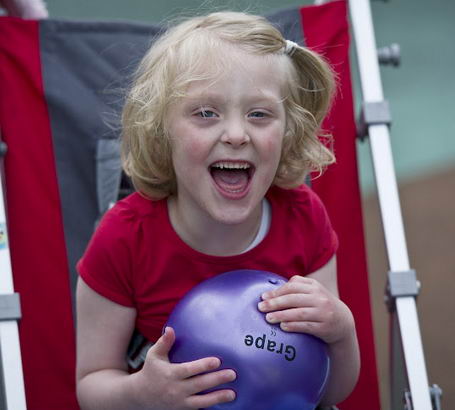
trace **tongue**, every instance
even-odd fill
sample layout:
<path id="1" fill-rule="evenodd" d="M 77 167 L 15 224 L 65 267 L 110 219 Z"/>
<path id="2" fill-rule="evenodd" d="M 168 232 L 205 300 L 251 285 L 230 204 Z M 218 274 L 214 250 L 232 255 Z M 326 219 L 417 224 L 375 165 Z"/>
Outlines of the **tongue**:
<path id="1" fill-rule="evenodd" d="M 212 176 L 214 179 L 216 184 L 223 189 L 230 192 L 239 191 L 243 191 L 246 187 L 248 183 L 248 170 L 235 169 L 231 170 L 213 169 L 212 172 Z"/>

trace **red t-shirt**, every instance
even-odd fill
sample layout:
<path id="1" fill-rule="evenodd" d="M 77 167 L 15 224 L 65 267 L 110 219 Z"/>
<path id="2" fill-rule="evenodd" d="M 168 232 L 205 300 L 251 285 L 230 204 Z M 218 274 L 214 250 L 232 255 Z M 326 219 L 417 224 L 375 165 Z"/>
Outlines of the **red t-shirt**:
<path id="1" fill-rule="evenodd" d="M 151 201 L 135 193 L 117 203 L 102 219 L 77 267 L 81 277 L 93 290 L 114 302 L 137 309 L 136 327 L 148 340 L 155 341 L 161 336 L 162 328 L 174 306 L 186 292 L 203 280 L 224 272 L 240 269 L 252 269 L 273 272 L 288 278 L 296 274 L 307 275 L 324 266 L 336 252 L 338 241 L 322 202 L 308 186 L 302 186 L 291 191 L 272 186 L 266 196 L 271 206 L 271 225 L 265 238 L 254 248 L 242 254 L 233 256 L 212 256 L 198 252 L 183 242 L 173 229 L 169 219 L 166 200 Z"/>

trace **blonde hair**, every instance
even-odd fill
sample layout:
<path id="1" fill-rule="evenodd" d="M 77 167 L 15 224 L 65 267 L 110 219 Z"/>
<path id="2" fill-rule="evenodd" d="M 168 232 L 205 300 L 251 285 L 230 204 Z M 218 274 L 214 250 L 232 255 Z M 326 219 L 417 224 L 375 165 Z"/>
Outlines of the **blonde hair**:
<path id="1" fill-rule="evenodd" d="M 165 126 L 166 112 L 171 103 L 185 95 L 185 90 L 192 81 L 215 79 L 225 69 L 226 61 L 224 48 L 229 45 L 251 54 L 277 57 L 285 60 L 285 81 L 288 91 L 284 98 L 286 114 L 286 130 L 283 141 L 281 158 L 273 184 L 286 188 L 295 187 L 303 183 L 307 174 L 313 171 L 321 173 L 326 166 L 334 161 L 334 155 L 319 138 L 320 126 L 329 108 L 334 88 L 334 77 L 329 66 L 320 56 L 306 48 L 295 45 L 289 49 L 289 45 L 278 30 L 263 17 L 235 12 L 218 12 L 204 16 L 192 18 L 170 29 L 156 41 L 143 58 L 136 72 L 132 87 L 127 97 L 122 116 L 122 156 L 123 166 L 137 190 L 152 198 L 162 198 L 176 192 L 176 180 L 172 163 L 171 142 Z"/>

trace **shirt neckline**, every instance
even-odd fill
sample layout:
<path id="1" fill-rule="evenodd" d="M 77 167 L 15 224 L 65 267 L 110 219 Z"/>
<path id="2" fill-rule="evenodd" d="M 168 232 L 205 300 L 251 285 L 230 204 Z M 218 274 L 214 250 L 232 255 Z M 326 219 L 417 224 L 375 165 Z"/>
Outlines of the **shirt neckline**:
<path id="1" fill-rule="evenodd" d="M 239 254 L 227 256 L 209 255 L 194 249 L 181 239 L 172 226 L 170 219 L 167 198 L 161 200 L 161 210 L 163 214 L 162 217 L 165 218 L 166 224 L 166 228 L 168 231 L 168 238 L 175 243 L 177 248 L 192 258 L 203 261 L 206 263 L 212 263 L 216 264 L 223 263 L 237 263 L 253 257 L 267 247 L 271 237 L 273 236 L 276 228 L 276 223 L 277 217 L 272 217 L 270 223 L 269 229 L 262 240 L 254 247 Z M 271 214 L 275 215 L 276 211 L 276 207 L 272 199 L 267 196 L 270 206 Z"/>

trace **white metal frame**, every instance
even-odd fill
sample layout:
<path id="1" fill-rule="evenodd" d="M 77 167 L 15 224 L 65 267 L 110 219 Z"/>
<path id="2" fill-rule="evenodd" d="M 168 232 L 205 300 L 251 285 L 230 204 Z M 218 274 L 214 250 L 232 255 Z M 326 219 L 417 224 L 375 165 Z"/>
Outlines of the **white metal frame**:
<path id="1" fill-rule="evenodd" d="M 368 132 L 375 173 L 390 269 L 395 272 L 407 271 L 410 269 L 397 188 L 388 127 L 384 124 L 368 126 Z M 392 336 L 395 341 L 392 345 L 391 358 L 395 361 L 404 354 L 405 382 L 411 393 L 413 410 L 431 410 L 432 408 L 415 300 L 413 296 L 397 297 L 395 302 L 396 310 L 392 319 L 395 324 L 392 328 Z M 383 102 L 383 95 L 369 0 L 350 0 L 349 5 L 356 46 L 363 98 L 366 103 Z M 25 410 L 26 406 L 18 328 L 16 320 L 0 320 L 0 360 L 4 389 L 4 397 L 6 409 Z M 14 293 L 10 255 L 8 244 L 0 252 L 0 296 Z M 404 393 L 399 382 L 400 375 L 394 374 L 392 378 L 392 392 L 393 410 L 397 409 Z M 3 185 L 0 182 L 0 225 L 6 228 L 6 218 Z M 393 363 L 395 369 L 401 369 L 397 363 Z M 320 0 L 315 3 L 324 3 Z"/>
<path id="2" fill-rule="evenodd" d="M 0 373 L 0 382 L 3 378 L 3 386 L 0 387 L 3 391 L 0 396 L 3 400 L 6 409 L 17 410 L 26 410 L 26 404 L 19 336 L 17 321 L 13 320 L 0 320 Z M 5 295 L 10 295 L 14 293 L 13 280 L 7 230 L 4 194 L 3 189 L 3 168 L 1 168 L 0 195 L 0 225 L 5 232 L 6 240 L 0 251 L 0 296 Z M 0 408 L 2 404 L 0 401 Z"/>
<path id="3" fill-rule="evenodd" d="M 404 395 L 400 379 L 405 382 L 411 394 L 413 410 L 431 410 L 432 406 L 416 307 L 415 298 L 410 296 L 396 298 L 395 303 L 396 309 L 392 316 L 392 321 L 397 322 L 392 327 L 392 339 L 396 340 L 391 344 L 392 374 L 392 383 L 391 388 L 393 409 L 404 408 L 402 402 Z M 395 173 L 390 142 L 389 130 L 387 124 L 369 125 L 368 132 L 379 199 L 389 265 L 392 272 L 405 272 L 410 270 Z M 350 0 L 349 5 L 351 18 L 355 41 L 363 98 L 364 103 L 375 103 L 384 101 L 378 59 L 369 0 Z M 400 372 L 401 366 L 395 362 L 403 352 L 405 372 L 404 378 L 395 372 Z"/>

